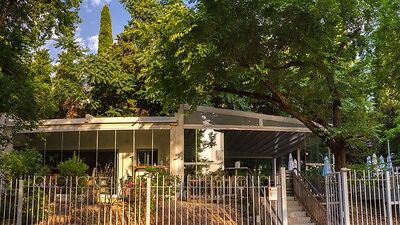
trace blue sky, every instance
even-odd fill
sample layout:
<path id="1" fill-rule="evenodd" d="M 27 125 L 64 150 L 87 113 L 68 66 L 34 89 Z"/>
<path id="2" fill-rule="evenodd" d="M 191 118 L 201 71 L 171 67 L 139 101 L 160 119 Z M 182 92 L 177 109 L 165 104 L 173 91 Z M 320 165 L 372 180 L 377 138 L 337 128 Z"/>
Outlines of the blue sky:
<path id="1" fill-rule="evenodd" d="M 81 46 L 85 47 L 92 53 L 96 53 L 97 51 L 98 36 L 100 24 L 100 16 L 102 8 L 105 4 L 109 5 L 112 22 L 112 29 L 114 38 L 116 38 L 116 35 L 122 32 L 124 27 L 130 19 L 130 15 L 124 8 L 120 3 L 119 0 L 83 0 L 79 14 L 81 18 L 82 22 L 79 24 L 77 24 L 76 41 L 81 44 Z M 59 54 L 60 49 L 55 49 L 52 43 L 55 41 L 50 41 L 45 45 L 50 51 L 51 56 L 56 59 L 58 52 Z"/>

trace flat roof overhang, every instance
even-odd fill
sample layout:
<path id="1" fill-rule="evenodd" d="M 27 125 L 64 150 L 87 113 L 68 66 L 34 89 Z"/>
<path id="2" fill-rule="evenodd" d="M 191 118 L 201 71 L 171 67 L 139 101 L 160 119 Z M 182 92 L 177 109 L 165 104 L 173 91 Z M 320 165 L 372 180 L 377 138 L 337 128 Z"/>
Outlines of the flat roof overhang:
<path id="1" fill-rule="evenodd" d="M 174 126 L 182 125 L 183 129 L 212 129 L 224 132 L 226 158 L 274 158 L 288 153 L 295 150 L 304 140 L 304 138 L 312 132 L 298 120 L 294 118 L 241 111 L 201 106 L 197 107 L 194 111 L 187 105 L 182 105 L 177 114 L 173 117 L 119 117 L 97 118 L 87 114 L 85 118 L 65 119 L 53 119 L 41 121 L 37 129 L 29 130 L 25 130 L 19 133 L 57 132 L 111 130 L 156 130 L 170 129 Z"/>
<path id="2" fill-rule="evenodd" d="M 307 128 L 284 127 L 274 126 L 251 126 L 231 125 L 205 125 L 185 124 L 183 127 L 186 129 L 212 129 L 217 130 L 248 131 L 255 131 L 276 132 L 291 132 L 306 133 L 310 133 L 311 131 Z"/>
<path id="3" fill-rule="evenodd" d="M 20 133 L 27 133 L 50 132 L 58 132 L 81 131 L 111 130 L 148 130 L 157 129 L 161 130 L 166 129 L 171 129 L 171 126 L 177 126 L 177 121 L 176 117 L 120 117 L 98 118 L 88 115 L 84 118 L 64 119 L 52 119 L 40 121 L 39 125 L 36 129 L 28 130 L 21 131 Z"/>
<path id="4" fill-rule="evenodd" d="M 269 115 L 257 113 L 234 110 L 216 108 L 210 107 L 200 106 L 193 112 L 189 112 L 191 106 L 185 105 L 183 109 L 189 111 L 185 116 L 183 127 L 187 129 L 205 129 L 228 130 L 257 131 L 282 132 L 292 132 L 307 133 L 312 132 L 297 119 L 288 117 Z"/>
<path id="5" fill-rule="evenodd" d="M 262 114 L 258 113 L 240 111 L 201 106 L 197 108 L 194 112 L 190 112 L 190 106 L 185 105 L 183 109 L 189 111 L 185 118 L 184 128 L 189 129 L 213 129 L 224 133 L 224 153 L 226 158 L 257 158 L 261 159 L 272 158 L 276 158 L 294 151 L 303 144 L 306 137 L 312 133 L 304 124 L 295 118 Z"/>

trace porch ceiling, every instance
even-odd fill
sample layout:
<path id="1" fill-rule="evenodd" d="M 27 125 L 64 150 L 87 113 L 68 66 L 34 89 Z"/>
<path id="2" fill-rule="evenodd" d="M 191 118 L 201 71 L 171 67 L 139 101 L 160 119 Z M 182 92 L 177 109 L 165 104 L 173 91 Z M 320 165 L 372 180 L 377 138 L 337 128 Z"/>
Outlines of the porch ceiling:
<path id="1" fill-rule="evenodd" d="M 224 135 L 225 149 L 225 157 L 230 158 L 274 158 L 279 157 L 288 153 L 294 151 L 301 145 L 302 145 L 305 138 L 310 133 L 286 132 L 277 132 L 255 131 L 244 131 L 224 130 Z"/>

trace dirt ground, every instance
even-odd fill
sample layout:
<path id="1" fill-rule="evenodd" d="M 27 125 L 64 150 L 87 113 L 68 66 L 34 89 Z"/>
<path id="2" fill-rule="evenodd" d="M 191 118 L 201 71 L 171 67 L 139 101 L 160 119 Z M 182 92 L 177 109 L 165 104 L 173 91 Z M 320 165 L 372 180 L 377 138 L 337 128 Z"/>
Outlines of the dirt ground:
<path id="1" fill-rule="evenodd" d="M 165 202 L 164 207 L 161 205 L 153 206 L 151 212 L 151 224 L 156 225 L 190 225 L 194 224 L 233 225 L 242 224 L 243 219 L 243 224 L 247 224 L 247 217 L 237 209 L 233 207 L 219 205 L 212 203 L 204 203 L 177 201 L 175 206 L 174 202 Z M 124 203 L 119 202 L 111 205 L 102 204 L 78 206 L 53 205 L 51 213 L 47 220 L 39 222 L 38 225 L 53 224 L 66 224 L 79 225 L 102 224 L 116 224 L 120 225 L 129 224 L 145 224 L 146 217 L 144 208 L 138 205 L 134 207 Z"/>

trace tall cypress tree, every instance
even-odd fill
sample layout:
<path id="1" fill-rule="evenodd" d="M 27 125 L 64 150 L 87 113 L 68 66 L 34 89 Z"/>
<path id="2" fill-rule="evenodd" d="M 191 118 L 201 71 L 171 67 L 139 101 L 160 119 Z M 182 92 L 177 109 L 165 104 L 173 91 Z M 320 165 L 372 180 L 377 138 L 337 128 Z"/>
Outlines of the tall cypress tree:
<path id="1" fill-rule="evenodd" d="M 100 54 L 106 52 L 107 49 L 112 45 L 113 41 L 112 33 L 111 18 L 109 10 L 109 6 L 105 5 L 102 10 L 101 14 L 100 27 L 99 37 L 98 48 L 98 53 Z"/>

